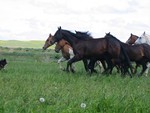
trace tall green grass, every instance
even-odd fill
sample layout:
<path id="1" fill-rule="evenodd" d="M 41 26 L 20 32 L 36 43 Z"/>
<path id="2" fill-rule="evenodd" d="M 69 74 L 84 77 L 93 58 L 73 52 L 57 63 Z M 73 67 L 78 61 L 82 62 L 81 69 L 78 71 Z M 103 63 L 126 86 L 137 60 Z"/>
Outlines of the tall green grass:
<path id="1" fill-rule="evenodd" d="M 91 76 L 85 72 L 82 62 L 75 63 L 76 69 L 76 73 L 68 73 L 60 70 L 56 60 L 60 57 L 60 54 L 55 53 L 53 50 L 48 50 L 44 52 L 40 49 L 26 49 L 18 48 L 11 50 L 8 48 L 1 48 L 0 58 L 6 58 L 8 62 L 5 70 L 0 70 L 0 113 L 149 113 L 150 111 L 150 98 L 150 77 L 144 77 L 146 76 L 138 77 L 134 76 L 132 79 L 129 77 L 122 77 L 114 71 L 112 75 L 108 76 L 98 73 Z M 38 100 L 42 97 L 46 100 L 43 103 Z M 81 107 L 82 103 L 86 104 L 86 107 Z"/>

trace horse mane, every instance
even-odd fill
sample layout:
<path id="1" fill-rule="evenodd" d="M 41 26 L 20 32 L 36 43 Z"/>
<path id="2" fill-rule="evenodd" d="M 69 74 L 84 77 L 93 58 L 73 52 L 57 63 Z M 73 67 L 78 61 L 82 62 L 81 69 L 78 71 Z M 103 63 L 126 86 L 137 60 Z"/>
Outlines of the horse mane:
<path id="1" fill-rule="evenodd" d="M 120 42 L 121 42 L 121 41 L 111 34 L 110 33 L 106 33 L 105 39 L 106 38 L 110 38 L 108 39 L 112 38 Z"/>
<path id="2" fill-rule="evenodd" d="M 94 37 L 91 36 L 91 32 L 90 34 L 87 30 L 87 32 L 75 31 L 76 32 L 76 36 L 77 35 L 80 37 L 84 37 L 88 39 L 92 39 Z"/>
<path id="3" fill-rule="evenodd" d="M 138 38 L 140 37 L 131 33 L 131 36 L 134 36 Z"/>
<path id="4" fill-rule="evenodd" d="M 83 32 L 78 32 L 78 35 L 76 32 L 76 34 L 68 30 L 61 29 L 61 33 L 62 32 L 69 34 L 70 34 L 78 39 L 83 40 L 91 39 L 91 37 L 89 33 Z"/>

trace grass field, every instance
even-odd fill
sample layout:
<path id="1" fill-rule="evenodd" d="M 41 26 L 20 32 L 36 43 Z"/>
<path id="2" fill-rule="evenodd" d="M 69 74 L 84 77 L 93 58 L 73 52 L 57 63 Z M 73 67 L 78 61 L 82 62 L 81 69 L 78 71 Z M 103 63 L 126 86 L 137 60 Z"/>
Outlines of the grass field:
<path id="1" fill-rule="evenodd" d="M 76 73 L 74 74 L 61 71 L 57 63 L 57 59 L 61 56 L 57 53 L 50 49 L 44 52 L 40 49 L 36 48 L 16 48 L 0 47 L 0 59 L 6 58 L 8 62 L 5 70 L 0 70 L 0 113 L 150 113 L 150 76 L 146 77 L 145 76 L 139 77 L 134 76 L 132 79 L 128 76 L 123 78 L 114 70 L 112 75 L 108 76 L 97 73 L 90 76 L 85 72 L 82 62 L 78 62 L 75 66 L 76 66 Z M 44 103 L 39 101 L 39 100 L 41 97 L 45 99 Z"/>
<path id="2" fill-rule="evenodd" d="M 15 48 L 40 48 L 40 50 L 43 46 L 45 42 L 46 41 L 35 41 L 37 40 L 29 41 L 25 41 L 11 40 L 0 40 L 0 46 L 4 47 Z M 53 46 L 49 47 L 52 49 L 55 47 Z"/>

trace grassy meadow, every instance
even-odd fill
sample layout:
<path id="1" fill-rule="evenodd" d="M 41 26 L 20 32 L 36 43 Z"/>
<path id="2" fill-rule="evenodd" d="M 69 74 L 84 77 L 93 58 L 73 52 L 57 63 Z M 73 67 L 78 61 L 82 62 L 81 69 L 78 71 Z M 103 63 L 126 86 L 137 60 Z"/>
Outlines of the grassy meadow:
<path id="1" fill-rule="evenodd" d="M 56 53 L 51 49 L 44 51 L 41 49 L 44 43 L 38 42 L 41 47 L 31 45 L 25 46 L 20 45 L 19 47 L 10 46 L 6 47 L 0 47 L 0 59 L 6 58 L 8 63 L 4 70 L 0 70 L 0 113 L 150 113 L 150 76 L 146 77 L 146 76 L 139 77 L 135 76 L 131 78 L 127 76 L 126 77 L 122 77 L 114 70 L 112 75 L 108 76 L 98 73 L 91 76 L 85 72 L 82 62 L 75 63 L 76 69 L 75 67 L 76 73 L 67 73 L 60 70 L 57 61 L 61 55 L 60 53 Z M 43 97 L 45 100 L 43 103 L 38 100 Z M 66 67 L 66 62 L 62 64 Z"/>

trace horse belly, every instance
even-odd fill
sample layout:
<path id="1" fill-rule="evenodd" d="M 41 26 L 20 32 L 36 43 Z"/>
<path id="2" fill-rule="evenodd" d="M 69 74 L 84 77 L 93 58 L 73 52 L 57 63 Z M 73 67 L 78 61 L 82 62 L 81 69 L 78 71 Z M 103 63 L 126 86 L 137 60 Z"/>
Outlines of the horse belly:
<path id="1" fill-rule="evenodd" d="M 94 48 L 86 49 L 85 54 L 87 57 L 100 57 L 106 52 L 105 48 L 101 47 L 97 47 L 95 46 Z"/>

